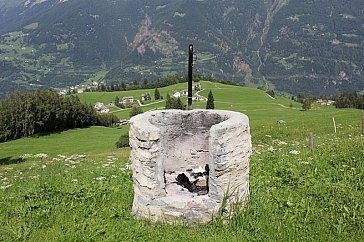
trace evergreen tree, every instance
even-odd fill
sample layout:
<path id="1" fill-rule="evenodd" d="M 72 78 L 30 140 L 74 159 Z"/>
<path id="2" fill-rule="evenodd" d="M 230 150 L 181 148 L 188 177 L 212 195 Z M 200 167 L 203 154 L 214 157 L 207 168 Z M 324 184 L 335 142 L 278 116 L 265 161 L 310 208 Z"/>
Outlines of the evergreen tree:
<path id="1" fill-rule="evenodd" d="M 127 86 L 124 81 L 123 83 L 122 81 L 121 85 L 121 89 L 122 91 L 126 91 L 127 90 Z"/>
<path id="2" fill-rule="evenodd" d="M 208 98 L 206 106 L 206 109 L 214 109 L 214 99 L 211 89 L 208 95 Z"/>
<path id="3" fill-rule="evenodd" d="M 114 102 L 115 106 L 119 107 L 118 106 L 120 105 L 120 100 L 118 96 L 116 96 Z"/>
<path id="4" fill-rule="evenodd" d="M 166 100 L 166 104 L 165 109 L 173 109 L 174 105 L 173 106 L 173 101 L 170 95 L 168 94 L 167 93 Z"/>
<path id="5" fill-rule="evenodd" d="M 178 99 L 175 101 L 174 109 L 186 110 L 186 105 L 182 102 L 180 98 L 176 98 Z"/>
<path id="6" fill-rule="evenodd" d="M 158 89 L 159 88 L 155 88 L 154 95 L 155 100 L 157 100 L 161 99 L 160 93 Z"/>

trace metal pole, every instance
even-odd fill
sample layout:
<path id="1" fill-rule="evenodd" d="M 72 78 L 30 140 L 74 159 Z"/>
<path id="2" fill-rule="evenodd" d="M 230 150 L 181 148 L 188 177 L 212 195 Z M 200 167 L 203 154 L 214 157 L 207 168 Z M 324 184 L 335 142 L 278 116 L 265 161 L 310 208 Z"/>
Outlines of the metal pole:
<path id="1" fill-rule="evenodd" d="M 191 43 L 189 46 L 189 53 L 188 70 L 188 110 L 192 110 L 192 88 L 193 70 L 193 46 Z"/>
<path id="2" fill-rule="evenodd" d="M 312 150 L 314 148 L 313 139 L 313 132 L 310 132 L 309 135 L 309 141 L 310 149 Z"/>

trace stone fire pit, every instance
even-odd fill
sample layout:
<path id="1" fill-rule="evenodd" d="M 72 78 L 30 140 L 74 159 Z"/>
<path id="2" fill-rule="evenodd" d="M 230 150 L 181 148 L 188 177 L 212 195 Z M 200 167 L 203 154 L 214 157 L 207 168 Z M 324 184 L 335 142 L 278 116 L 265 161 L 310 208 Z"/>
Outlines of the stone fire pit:
<path id="1" fill-rule="evenodd" d="M 134 191 L 133 214 L 135 218 L 170 223 L 207 223 L 217 214 L 224 198 L 227 194 L 228 200 L 227 210 L 235 204 L 247 202 L 249 193 L 249 160 L 252 150 L 248 117 L 243 114 L 229 111 L 209 110 L 196 110 L 190 111 L 170 110 L 148 112 L 131 118 L 130 136 L 131 156 L 134 185 Z"/>

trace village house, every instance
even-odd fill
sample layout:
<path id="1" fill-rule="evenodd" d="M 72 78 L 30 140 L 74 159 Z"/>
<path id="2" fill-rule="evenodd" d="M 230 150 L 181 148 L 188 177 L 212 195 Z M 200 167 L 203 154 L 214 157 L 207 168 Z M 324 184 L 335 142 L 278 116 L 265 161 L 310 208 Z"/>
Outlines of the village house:
<path id="1" fill-rule="evenodd" d="M 181 96 L 188 96 L 188 90 L 186 89 L 184 90 L 183 90 L 179 93 L 181 93 Z"/>
<path id="2" fill-rule="evenodd" d="M 110 111 L 110 109 L 106 107 L 105 107 L 101 109 L 100 113 L 109 113 Z"/>
<path id="3" fill-rule="evenodd" d="M 198 91 L 202 90 L 202 87 L 200 83 L 196 83 L 194 84 L 193 85 L 193 90 Z"/>
<path id="4" fill-rule="evenodd" d="M 81 87 L 82 88 L 78 87 L 80 88 L 77 88 L 77 93 L 80 94 L 84 93 L 85 89 Z"/>
<path id="5" fill-rule="evenodd" d="M 182 97 L 181 96 L 181 93 L 177 91 L 173 93 L 173 97 L 178 98 Z"/>
<path id="6" fill-rule="evenodd" d="M 58 94 L 62 96 L 67 95 L 68 91 L 69 90 L 63 89 L 62 89 L 58 91 Z"/>
<path id="7" fill-rule="evenodd" d="M 193 95 L 192 100 L 195 101 L 204 101 L 208 100 L 204 97 L 198 94 L 194 94 L 196 95 Z"/>
<path id="8" fill-rule="evenodd" d="M 185 96 L 188 96 L 188 89 L 184 89 L 186 90 L 178 91 L 174 91 L 173 93 L 173 97 L 178 98 Z M 193 84 L 193 90 L 198 91 L 202 90 L 201 89 L 201 84 L 197 83 L 195 84 Z M 204 100 L 205 98 L 201 96 L 197 96 L 194 98 L 198 101 Z"/>
<path id="9" fill-rule="evenodd" d="M 335 101 L 333 100 L 327 100 L 319 99 L 315 102 L 318 104 L 322 106 L 331 106 L 335 104 Z"/>
<path id="10" fill-rule="evenodd" d="M 105 107 L 104 103 L 98 102 L 97 102 L 94 107 L 96 108 L 94 109 L 98 109 L 96 110 L 100 111 Z"/>
<path id="11" fill-rule="evenodd" d="M 122 103 L 125 104 L 132 103 L 136 102 L 136 101 L 133 96 L 127 96 L 122 98 Z"/>
<path id="12" fill-rule="evenodd" d="M 142 101 L 146 101 L 151 100 L 151 96 L 150 93 L 146 93 L 141 95 L 141 99 Z"/>

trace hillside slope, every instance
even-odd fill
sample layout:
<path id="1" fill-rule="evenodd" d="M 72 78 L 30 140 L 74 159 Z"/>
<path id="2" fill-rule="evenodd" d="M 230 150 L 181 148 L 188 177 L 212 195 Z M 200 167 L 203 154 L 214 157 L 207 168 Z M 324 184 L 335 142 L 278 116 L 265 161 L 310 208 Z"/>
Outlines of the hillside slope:
<path id="1" fill-rule="evenodd" d="M 230 215 L 224 212 L 207 225 L 197 225 L 157 224 L 135 220 L 132 215 L 133 191 L 133 177 L 129 158 L 130 148 L 116 149 L 115 143 L 119 136 L 128 133 L 128 126 L 116 128 L 93 127 L 86 129 L 75 129 L 21 139 L 0 144 L 0 241 L 59 241 L 214 241 L 362 241 L 364 233 L 363 177 L 364 171 L 364 141 L 360 125 L 361 111 L 352 109 L 337 109 L 325 106 L 316 106 L 311 110 L 303 112 L 298 108 L 287 108 L 291 100 L 282 98 L 272 99 L 263 92 L 255 89 L 212 83 L 203 83 L 204 95 L 211 89 L 215 98 L 215 103 L 218 108 L 243 112 L 249 115 L 253 147 L 249 170 L 249 200 L 243 210 L 235 212 L 230 223 L 225 223 Z M 136 91 L 120 93 L 89 93 L 80 95 L 85 101 L 94 102 L 90 99 L 108 101 L 116 95 L 137 95 Z M 314 149 L 309 149 L 307 138 L 310 131 L 314 132 Z M 186 87 L 184 83 L 160 89 L 165 92 Z M 333 131 L 332 116 L 337 121 L 337 134 Z M 286 120 L 285 124 L 276 123 L 277 119 Z"/>
<path id="2" fill-rule="evenodd" d="M 0 33 L 4 33 L 0 39 L 0 92 L 17 89 L 27 89 L 41 86 L 54 87 L 77 84 L 89 80 L 104 80 L 108 82 L 153 80 L 164 75 L 186 73 L 186 51 L 189 43 L 194 43 L 196 51 L 195 72 L 233 81 L 240 84 L 264 89 L 272 88 L 296 94 L 302 92 L 309 94 L 333 94 L 344 91 L 359 91 L 364 90 L 363 72 L 364 64 L 363 52 L 364 48 L 364 1 L 354 0 L 343 4 L 338 0 L 331 1 L 291 0 L 254 1 L 182 0 L 170 1 L 124 0 L 74 0 L 20 1 L 12 2 L 0 0 Z"/>

